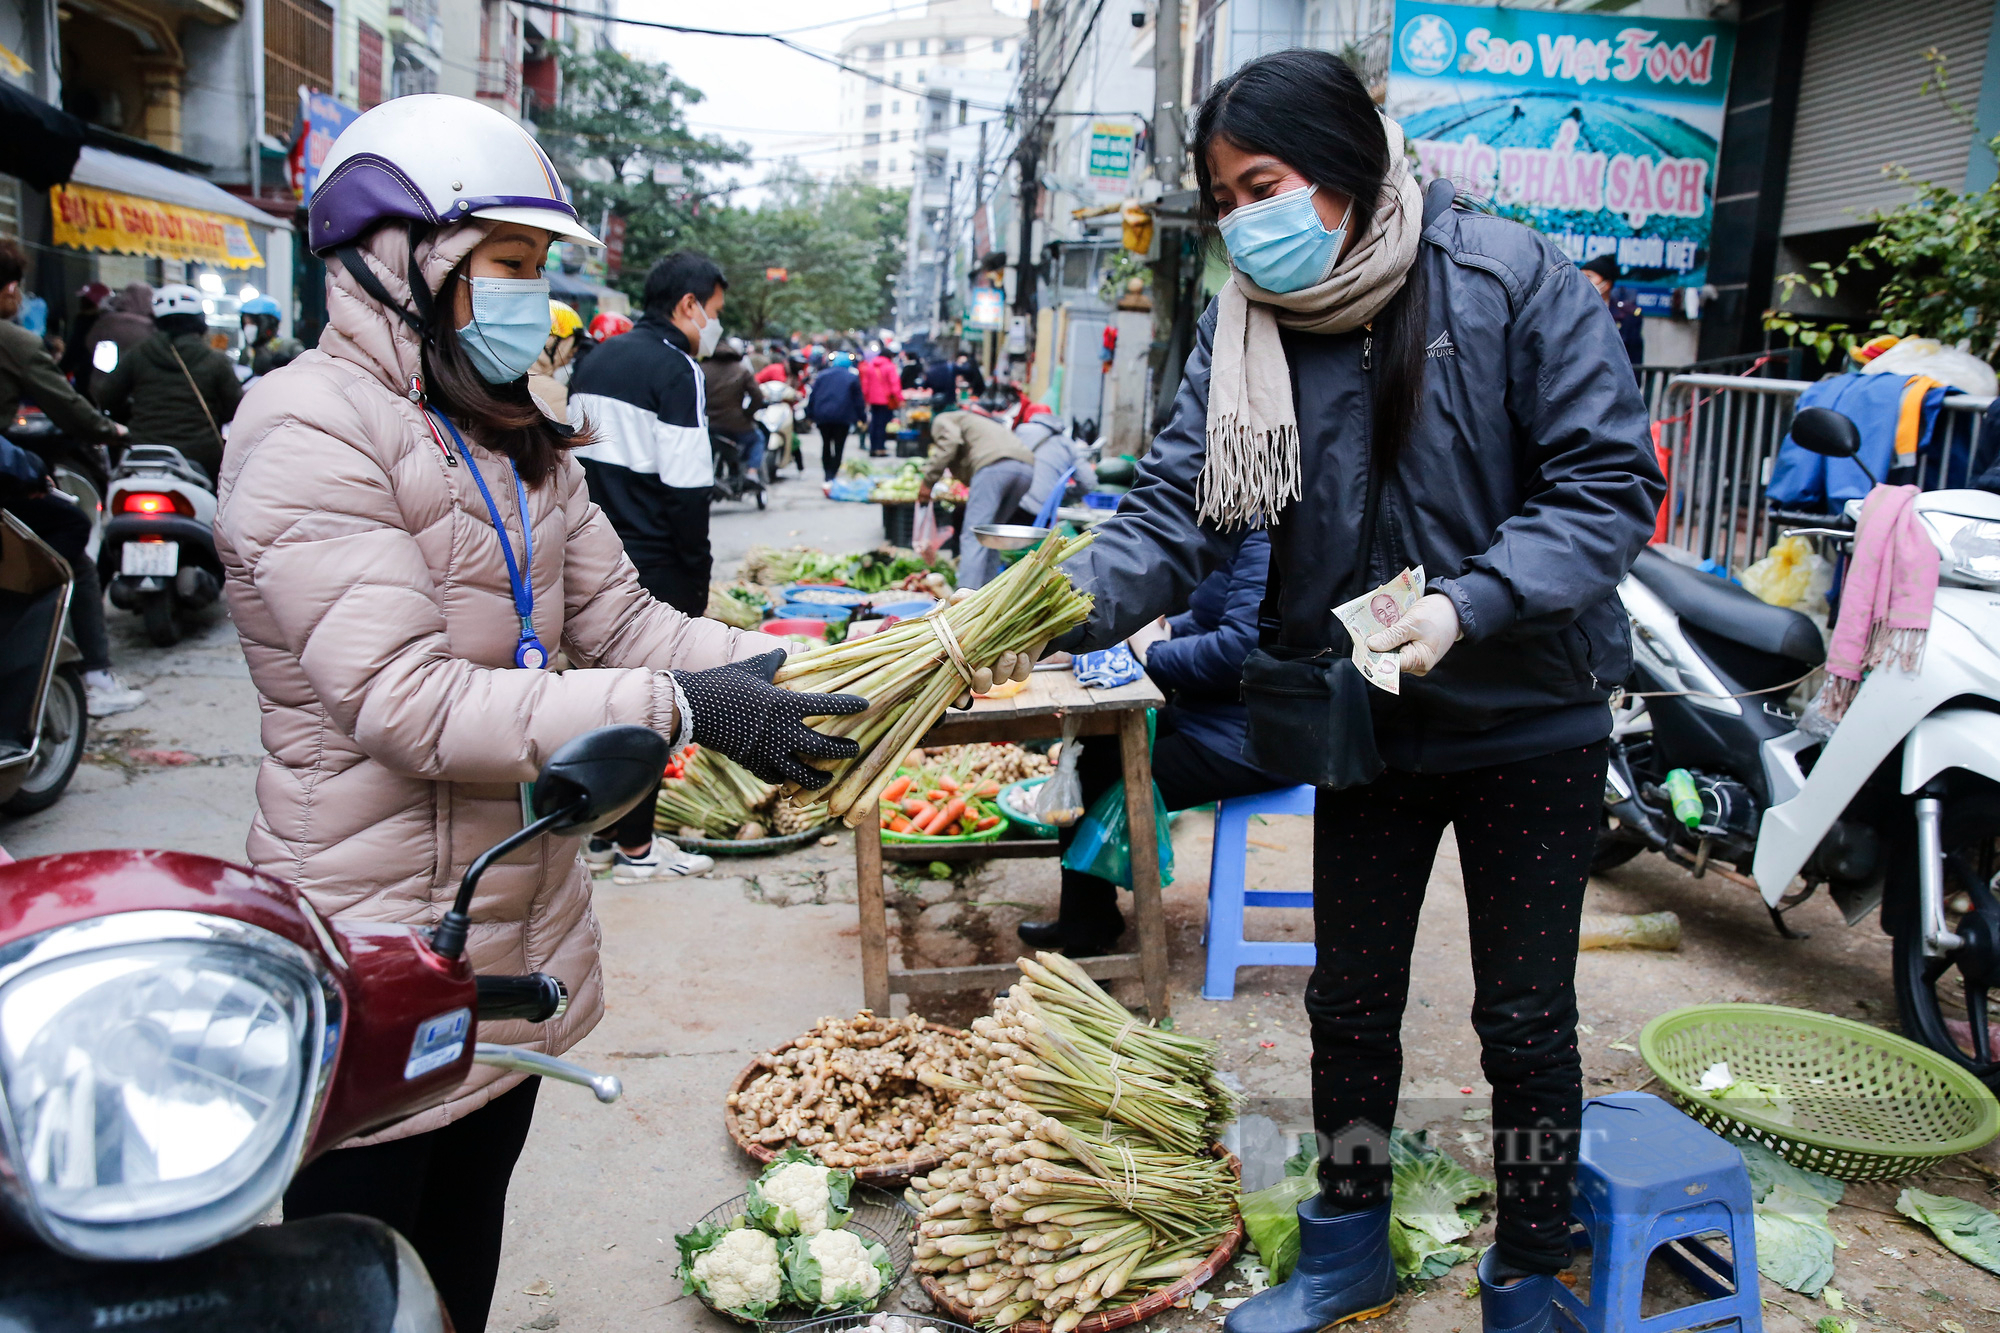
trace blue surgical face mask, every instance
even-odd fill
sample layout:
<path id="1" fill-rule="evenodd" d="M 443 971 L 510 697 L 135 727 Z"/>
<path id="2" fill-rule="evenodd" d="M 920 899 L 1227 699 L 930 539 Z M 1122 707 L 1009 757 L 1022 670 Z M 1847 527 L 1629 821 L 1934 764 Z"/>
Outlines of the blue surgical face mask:
<path id="1" fill-rule="evenodd" d="M 1234 209 L 1218 225 L 1235 267 L 1260 288 L 1277 293 L 1294 292 L 1321 283 L 1331 274 L 1340 254 L 1348 228 L 1346 215 L 1337 229 L 1327 230 L 1311 200 L 1317 186 L 1304 186 Z"/>
<path id="2" fill-rule="evenodd" d="M 550 287 L 546 279 L 505 279 L 474 277 L 472 281 L 472 319 L 458 330 L 460 341 L 482 378 L 498 386 L 523 378 L 542 352 L 550 332 Z"/>

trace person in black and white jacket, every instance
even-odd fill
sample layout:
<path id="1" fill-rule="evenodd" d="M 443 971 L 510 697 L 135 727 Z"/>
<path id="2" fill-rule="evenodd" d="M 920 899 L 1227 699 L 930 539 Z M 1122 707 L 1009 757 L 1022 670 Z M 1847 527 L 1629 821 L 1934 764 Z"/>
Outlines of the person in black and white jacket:
<path id="1" fill-rule="evenodd" d="M 590 497 L 606 513 L 637 569 L 642 585 L 656 598 L 693 617 L 706 609 L 710 571 L 709 506 L 714 477 L 703 378 L 697 359 L 711 353 L 719 340 L 727 284 L 719 267 L 704 254 L 682 251 L 663 257 L 649 273 L 644 292 L 644 313 L 627 335 L 605 341 L 576 371 L 570 385 L 569 422 L 593 428 L 597 442 L 576 450 L 587 479 Z"/>

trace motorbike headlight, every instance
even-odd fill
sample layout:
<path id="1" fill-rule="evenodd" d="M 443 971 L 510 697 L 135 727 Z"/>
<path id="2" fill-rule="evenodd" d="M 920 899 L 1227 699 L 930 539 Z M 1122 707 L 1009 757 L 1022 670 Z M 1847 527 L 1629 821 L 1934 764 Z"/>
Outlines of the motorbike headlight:
<path id="1" fill-rule="evenodd" d="M 1936 537 L 1943 560 L 1943 573 L 1945 577 L 1986 586 L 2000 586 L 2000 523 L 1939 511 L 1923 511 L 1922 515 Z"/>
<path id="2" fill-rule="evenodd" d="M 0 962 L 0 1129 L 10 1169 L 0 1181 L 7 1203 L 33 1230 L 59 1249 L 90 1259 L 161 1259 L 201 1249 L 250 1226 L 280 1197 L 297 1164 L 325 1082 L 332 992 L 313 957 L 286 939 L 243 922 L 185 912 L 120 913 L 49 931 L 13 947 Z"/>

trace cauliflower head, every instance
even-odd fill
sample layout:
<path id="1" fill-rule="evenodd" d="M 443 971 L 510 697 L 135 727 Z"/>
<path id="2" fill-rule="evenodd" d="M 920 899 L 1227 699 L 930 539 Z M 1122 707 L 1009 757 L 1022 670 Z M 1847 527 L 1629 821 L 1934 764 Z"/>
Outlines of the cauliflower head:
<path id="1" fill-rule="evenodd" d="M 747 1208 L 750 1219 L 762 1229 L 780 1235 L 810 1236 L 842 1226 L 852 1214 L 846 1205 L 853 1182 L 852 1172 L 830 1170 L 805 1150 L 793 1148 L 779 1155 L 749 1188 Z"/>
<path id="2" fill-rule="evenodd" d="M 894 1280 L 894 1268 L 884 1247 L 848 1230 L 828 1230 L 790 1241 L 786 1251 L 786 1282 L 793 1302 L 829 1310 L 871 1304 Z"/>
<path id="3" fill-rule="evenodd" d="M 783 1299 L 783 1266 L 777 1242 L 765 1232 L 747 1228 L 727 1230 L 712 1223 L 676 1237 L 682 1256 L 681 1275 L 685 1294 L 700 1294 L 717 1307 L 754 1319 L 760 1318 Z"/>

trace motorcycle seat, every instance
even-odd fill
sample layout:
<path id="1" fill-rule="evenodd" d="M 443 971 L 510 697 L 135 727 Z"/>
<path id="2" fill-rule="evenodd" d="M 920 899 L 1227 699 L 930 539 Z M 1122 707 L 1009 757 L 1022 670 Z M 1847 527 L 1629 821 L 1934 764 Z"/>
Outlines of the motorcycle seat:
<path id="1" fill-rule="evenodd" d="M 1824 663 L 1825 646 L 1819 629 L 1811 619 L 1794 609 L 1769 605 L 1746 590 L 1720 578 L 1680 564 L 1650 547 L 1642 550 L 1632 570 L 1633 576 L 1688 622 L 1743 647 L 1812 667 Z"/>

